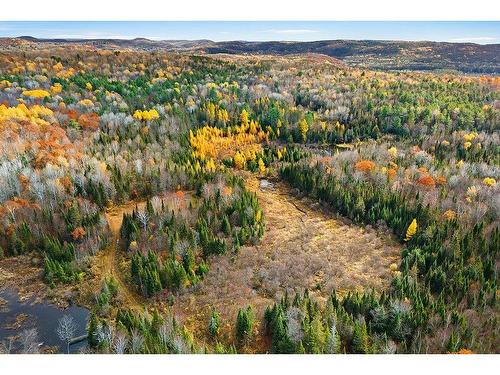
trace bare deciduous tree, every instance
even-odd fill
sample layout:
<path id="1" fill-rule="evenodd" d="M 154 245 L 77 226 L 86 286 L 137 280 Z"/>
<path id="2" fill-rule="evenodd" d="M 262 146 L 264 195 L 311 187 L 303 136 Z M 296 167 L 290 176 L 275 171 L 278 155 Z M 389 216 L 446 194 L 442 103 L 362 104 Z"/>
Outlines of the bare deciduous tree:
<path id="1" fill-rule="evenodd" d="M 112 344 L 113 334 L 113 327 L 105 323 L 99 325 L 96 334 L 97 340 L 99 344 L 100 345 L 105 348 L 110 348 Z"/>
<path id="2" fill-rule="evenodd" d="M 148 221 L 149 218 L 147 212 L 145 211 L 141 211 L 143 212 L 137 212 L 137 218 L 140 222 L 143 229 L 147 229 L 146 228 Z"/>
<path id="3" fill-rule="evenodd" d="M 157 196 L 156 196 L 151 199 L 151 204 L 153 208 L 155 213 L 157 214 L 161 212 L 162 208 L 162 200 Z"/>
<path id="4" fill-rule="evenodd" d="M 39 354 L 39 348 L 40 344 L 39 342 L 38 331 L 35 327 L 31 329 L 24 330 L 21 334 L 21 339 L 20 337 L 22 348 L 22 353 L 27 354 Z"/>
<path id="5" fill-rule="evenodd" d="M 140 353 L 143 347 L 144 343 L 144 338 L 140 332 L 136 330 L 132 330 L 131 343 L 131 348 L 133 353 L 135 354 Z"/>
<path id="6" fill-rule="evenodd" d="M 5 340 L 3 340 L 0 344 L 0 354 L 8 354 L 12 353 L 13 349 L 13 342 L 14 342 L 13 338 L 9 338 Z"/>
<path id="7" fill-rule="evenodd" d="M 166 322 L 160 326 L 159 333 L 160 338 L 163 345 L 167 345 L 170 341 L 173 333 L 173 329 L 172 325 L 168 322 Z"/>
<path id="8" fill-rule="evenodd" d="M 69 355 L 69 348 L 71 339 L 73 338 L 76 331 L 76 325 L 72 316 L 68 315 L 64 315 L 59 321 L 59 324 L 56 330 L 56 332 L 61 341 L 66 342 L 67 346 L 67 352 Z"/>
<path id="9" fill-rule="evenodd" d="M 112 345 L 113 349 L 116 354 L 124 354 L 127 347 L 127 337 L 124 333 L 120 332 L 117 332 L 113 339 L 113 343 Z"/>

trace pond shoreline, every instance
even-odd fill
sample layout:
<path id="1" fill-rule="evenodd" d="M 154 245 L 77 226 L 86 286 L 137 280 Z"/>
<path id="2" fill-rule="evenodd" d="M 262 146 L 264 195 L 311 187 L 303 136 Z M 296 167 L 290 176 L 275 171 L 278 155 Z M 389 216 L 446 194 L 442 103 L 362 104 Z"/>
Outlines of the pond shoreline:
<path id="1" fill-rule="evenodd" d="M 56 332 L 59 320 L 65 315 L 69 315 L 75 323 L 75 337 L 86 334 L 87 323 L 90 312 L 87 308 L 74 304 L 70 304 L 65 308 L 55 305 L 44 299 L 34 295 L 27 299 L 22 296 L 14 288 L 2 287 L 0 291 L 0 339 L 0 352 L 23 353 L 31 353 L 35 352 L 46 353 L 65 353 L 67 344 L 60 340 Z M 71 347 L 70 352 L 75 354 L 86 347 L 86 339 Z"/>

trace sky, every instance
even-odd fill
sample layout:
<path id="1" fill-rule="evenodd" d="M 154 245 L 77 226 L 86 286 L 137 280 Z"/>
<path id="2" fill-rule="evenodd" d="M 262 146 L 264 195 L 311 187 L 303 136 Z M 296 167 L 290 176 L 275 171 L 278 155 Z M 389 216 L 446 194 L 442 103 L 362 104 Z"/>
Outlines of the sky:
<path id="1" fill-rule="evenodd" d="M 32 36 L 39 38 L 94 39 L 108 38 L 117 39 L 130 39 L 141 37 L 156 40 L 185 40 L 208 39 L 215 41 L 244 40 L 249 41 L 275 41 L 279 40 L 296 41 L 309 41 L 339 39 L 372 40 L 442 41 L 451 42 L 469 42 L 481 44 L 500 43 L 500 22 L 472 21 L 319 21 L 171 21 L 160 22 L 150 21 L 0 21 L 0 37 Z"/>

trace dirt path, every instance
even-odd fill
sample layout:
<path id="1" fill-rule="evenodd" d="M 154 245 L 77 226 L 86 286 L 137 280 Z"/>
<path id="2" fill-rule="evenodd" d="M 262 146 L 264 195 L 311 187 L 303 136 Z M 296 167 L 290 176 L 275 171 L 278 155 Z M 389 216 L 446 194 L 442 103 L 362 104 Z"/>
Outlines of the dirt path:
<path id="1" fill-rule="evenodd" d="M 380 290 L 388 286 L 391 278 L 390 264 L 399 260 L 401 247 L 387 234 L 381 234 L 369 227 L 356 226 L 343 219 L 338 218 L 312 200 L 296 198 L 288 185 L 277 183 L 269 187 L 261 187 L 260 180 L 253 176 L 246 174 L 247 188 L 256 192 L 265 216 L 266 230 L 263 239 L 256 245 L 242 247 L 239 254 L 215 257 L 210 260 L 210 270 L 197 289 L 179 296 L 174 306 L 175 312 L 197 337 L 204 337 L 211 307 L 215 306 L 224 320 L 226 340 L 232 335 L 230 325 L 234 324 L 238 309 L 251 303 L 260 321 L 266 308 L 287 290 L 292 295 L 307 288 L 321 300 L 326 298 L 334 288 L 340 292 L 373 288 Z M 260 351 L 266 347 L 262 337 L 258 338 L 255 346 L 248 351 Z"/>
<path id="2" fill-rule="evenodd" d="M 125 267 L 120 263 L 121 259 L 118 253 L 119 249 L 118 245 L 121 225 L 124 213 L 131 213 L 135 208 L 144 209 L 146 202 L 130 202 L 130 203 L 113 207 L 105 212 L 105 216 L 112 235 L 109 246 L 98 256 L 97 264 L 100 269 L 101 280 L 110 275 L 119 283 L 119 297 L 125 306 L 142 312 L 147 305 L 147 300 L 140 295 L 125 281 L 124 276 Z"/>

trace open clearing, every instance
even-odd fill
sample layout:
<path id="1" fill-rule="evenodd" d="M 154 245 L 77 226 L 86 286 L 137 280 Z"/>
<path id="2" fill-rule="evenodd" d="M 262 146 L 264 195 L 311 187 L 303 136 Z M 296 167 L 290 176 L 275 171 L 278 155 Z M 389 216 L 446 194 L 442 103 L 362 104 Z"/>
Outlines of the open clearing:
<path id="1" fill-rule="evenodd" d="M 234 324 L 238 309 L 249 304 L 253 305 L 260 322 L 266 307 L 287 290 L 291 293 L 300 292 L 307 288 L 320 299 L 326 298 L 334 288 L 340 292 L 373 288 L 379 290 L 388 286 L 392 276 L 389 267 L 391 263 L 398 262 L 401 249 L 397 242 L 388 234 L 380 235 L 374 229 L 359 227 L 335 216 L 310 199 L 297 199 L 287 185 L 279 182 L 263 188 L 258 178 L 246 174 L 247 188 L 257 193 L 266 221 L 266 232 L 258 245 L 242 247 L 239 254 L 214 257 L 210 260 L 210 270 L 202 282 L 192 292 L 181 294 L 174 305 L 174 312 L 198 338 L 206 337 L 207 324 L 212 306 L 218 310 L 223 321 L 222 339 L 231 341 L 230 324 Z M 262 335 L 258 335 L 255 346 L 248 351 L 263 351 L 266 347 Z"/>

